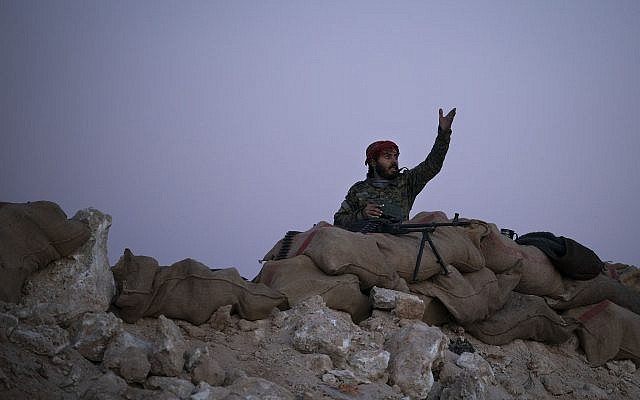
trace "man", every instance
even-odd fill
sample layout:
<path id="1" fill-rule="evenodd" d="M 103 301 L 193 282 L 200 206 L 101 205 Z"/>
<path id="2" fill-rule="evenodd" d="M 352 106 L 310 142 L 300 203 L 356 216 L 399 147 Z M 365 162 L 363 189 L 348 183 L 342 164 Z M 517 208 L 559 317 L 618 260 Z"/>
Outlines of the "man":
<path id="1" fill-rule="evenodd" d="M 441 170 L 449 146 L 452 123 L 457 110 L 454 108 L 444 117 L 443 110 L 439 108 L 439 122 L 437 138 L 431 150 L 426 159 L 413 169 L 401 172 L 398 167 L 399 150 L 397 145 L 390 141 L 376 141 L 367 147 L 365 164 L 369 167 L 366 180 L 355 183 L 349 190 L 340 208 L 334 215 L 334 225 L 349 228 L 361 221 L 376 218 L 386 218 L 393 221 L 404 221 L 409 219 L 409 213 L 417 196 L 428 182 Z"/>

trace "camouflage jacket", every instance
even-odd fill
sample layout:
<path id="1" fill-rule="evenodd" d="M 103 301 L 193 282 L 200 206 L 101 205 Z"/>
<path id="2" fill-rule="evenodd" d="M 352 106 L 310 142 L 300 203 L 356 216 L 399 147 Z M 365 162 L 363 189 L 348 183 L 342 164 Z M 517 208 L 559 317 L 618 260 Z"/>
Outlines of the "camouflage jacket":
<path id="1" fill-rule="evenodd" d="M 401 209 L 402 220 L 408 220 L 410 211 L 417 196 L 431 179 L 436 176 L 441 169 L 449 147 L 451 131 L 445 132 L 439 130 L 434 144 L 426 159 L 414 168 L 402 173 L 396 178 L 383 187 L 374 187 L 374 179 L 370 178 L 356 183 L 350 188 L 338 211 L 334 214 L 334 225 L 347 228 L 355 222 L 366 218 L 363 212 L 368 202 L 392 204 Z"/>

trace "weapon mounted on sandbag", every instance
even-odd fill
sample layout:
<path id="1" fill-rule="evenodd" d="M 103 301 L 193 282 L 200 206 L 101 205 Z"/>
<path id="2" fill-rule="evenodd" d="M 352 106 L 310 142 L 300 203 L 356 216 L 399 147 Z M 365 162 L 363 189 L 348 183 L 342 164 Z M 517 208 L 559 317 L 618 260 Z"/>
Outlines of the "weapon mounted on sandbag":
<path id="1" fill-rule="evenodd" d="M 454 217 L 450 222 L 436 223 L 405 223 L 393 222 L 385 218 L 363 220 L 353 225 L 350 230 L 362 233 L 387 233 L 397 235 L 420 232 L 422 236 L 417 257 L 412 279 L 415 283 L 418 274 L 425 244 L 428 242 L 436 258 L 442 269 L 443 274 L 448 274 L 445 264 L 429 234 L 434 232 L 439 227 L 451 227 L 470 226 L 471 221 L 459 221 L 459 213 L 455 213 Z"/>

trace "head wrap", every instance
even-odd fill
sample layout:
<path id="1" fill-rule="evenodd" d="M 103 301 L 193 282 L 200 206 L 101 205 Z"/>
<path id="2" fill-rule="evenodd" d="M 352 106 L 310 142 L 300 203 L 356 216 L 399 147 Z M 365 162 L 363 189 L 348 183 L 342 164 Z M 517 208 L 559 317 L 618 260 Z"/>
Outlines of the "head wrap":
<path id="1" fill-rule="evenodd" d="M 385 150 L 392 149 L 399 153 L 399 148 L 394 142 L 386 140 L 387 141 L 377 141 L 369 145 L 366 150 L 366 156 L 365 165 L 369 164 L 370 160 L 376 160 Z"/>

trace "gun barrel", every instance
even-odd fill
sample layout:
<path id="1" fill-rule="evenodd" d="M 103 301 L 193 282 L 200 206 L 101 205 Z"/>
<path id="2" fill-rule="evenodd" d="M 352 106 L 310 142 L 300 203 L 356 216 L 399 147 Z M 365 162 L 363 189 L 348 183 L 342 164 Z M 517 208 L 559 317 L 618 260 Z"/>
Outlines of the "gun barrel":
<path id="1" fill-rule="evenodd" d="M 398 224 L 397 226 L 398 228 L 409 229 L 407 228 L 418 229 L 433 228 L 449 226 L 467 226 L 471 225 L 471 221 L 461 221 L 457 222 L 435 223 L 415 223 Z"/>

